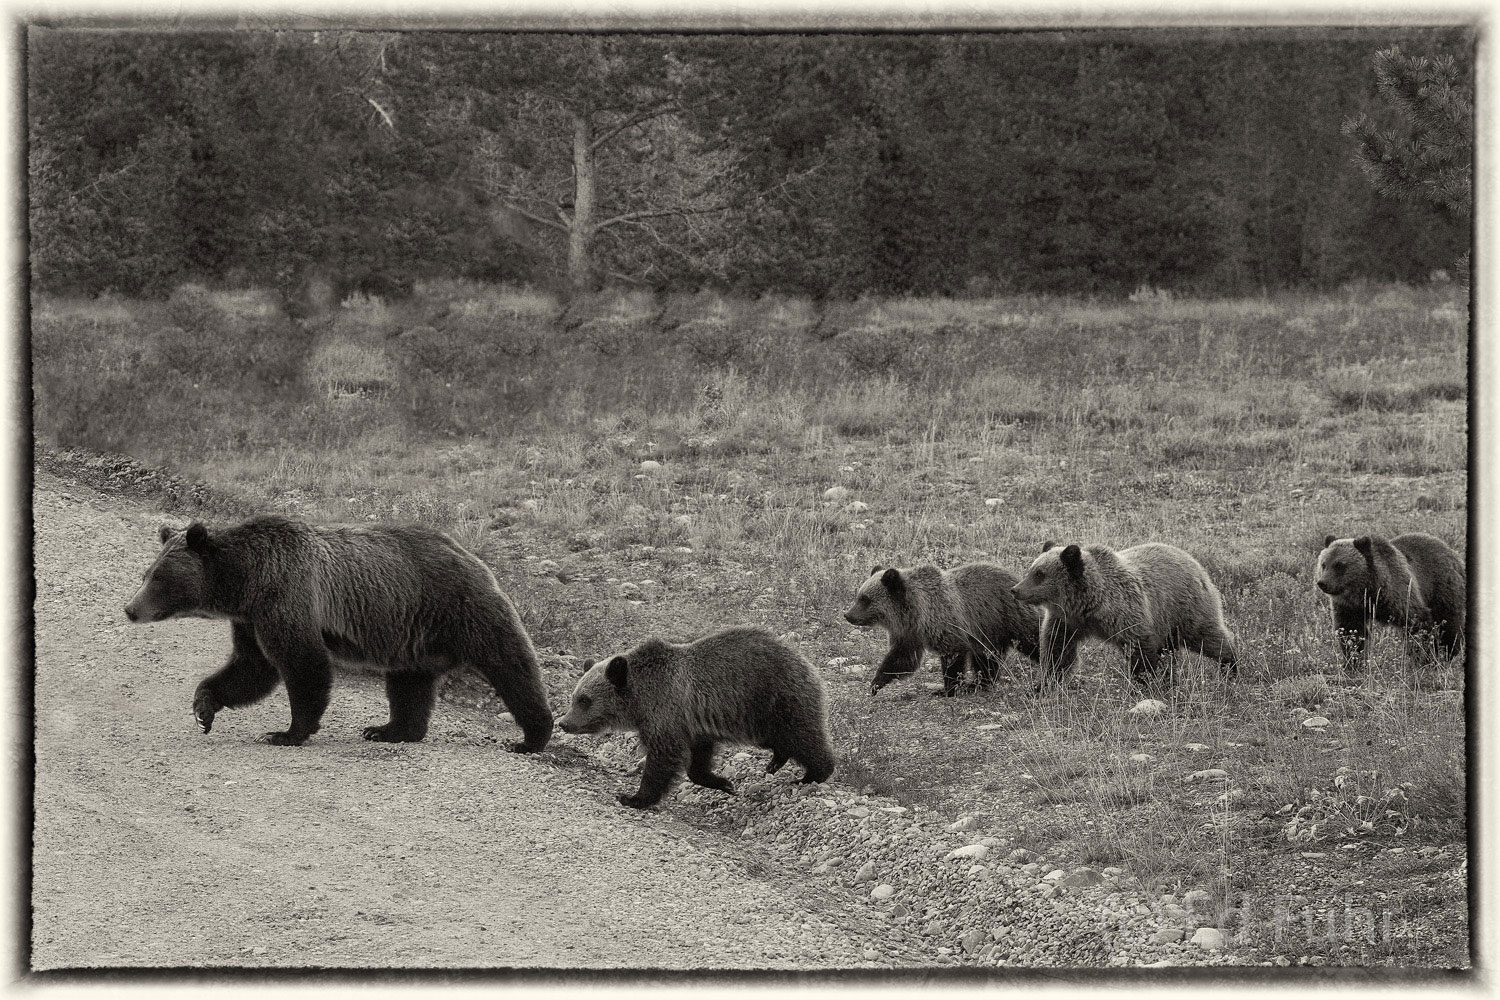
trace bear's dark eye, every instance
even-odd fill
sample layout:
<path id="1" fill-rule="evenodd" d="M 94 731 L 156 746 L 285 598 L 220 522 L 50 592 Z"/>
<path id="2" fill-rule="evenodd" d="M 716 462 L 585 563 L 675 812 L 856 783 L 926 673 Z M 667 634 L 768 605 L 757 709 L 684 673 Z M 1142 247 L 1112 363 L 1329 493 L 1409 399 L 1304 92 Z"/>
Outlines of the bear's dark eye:
<path id="1" fill-rule="evenodd" d="M 591 704 L 591 699 L 587 696 L 580 696 L 578 700 L 578 707 L 581 709 L 586 710 L 590 708 Z"/>
<path id="2" fill-rule="evenodd" d="M 869 597 L 863 595 L 858 598 L 857 603 L 862 606 L 867 606 L 870 602 Z"/>

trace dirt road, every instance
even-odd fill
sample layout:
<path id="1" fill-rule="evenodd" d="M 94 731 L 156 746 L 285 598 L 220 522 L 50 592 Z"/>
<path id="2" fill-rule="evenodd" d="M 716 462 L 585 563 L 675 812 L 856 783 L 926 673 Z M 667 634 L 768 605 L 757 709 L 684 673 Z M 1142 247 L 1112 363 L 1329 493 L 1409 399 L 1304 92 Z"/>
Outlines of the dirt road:
<path id="1" fill-rule="evenodd" d="M 273 747 L 258 740 L 289 719 L 283 691 L 252 708 L 222 713 L 209 736 L 199 732 L 189 711 L 193 687 L 228 651 L 223 622 L 184 621 L 132 626 L 121 612 L 156 547 L 157 513 L 38 471 L 34 496 L 36 580 L 36 746 L 32 968 L 121 966 L 816 968 L 861 966 L 864 944 L 882 932 L 875 918 L 816 896 L 818 889 L 764 880 L 723 839 L 678 822 L 668 813 L 634 813 L 612 799 L 624 776 L 602 774 L 564 740 L 539 756 L 513 756 L 499 746 L 516 728 L 476 710 L 441 701 L 425 744 L 378 746 L 360 739 L 361 727 L 387 718 L 383 690 L 375 678 L 338 674 L 322 732 L 302 748 Z M 882 944 L 882 963 L 917 964 L 889 940 Z"/>

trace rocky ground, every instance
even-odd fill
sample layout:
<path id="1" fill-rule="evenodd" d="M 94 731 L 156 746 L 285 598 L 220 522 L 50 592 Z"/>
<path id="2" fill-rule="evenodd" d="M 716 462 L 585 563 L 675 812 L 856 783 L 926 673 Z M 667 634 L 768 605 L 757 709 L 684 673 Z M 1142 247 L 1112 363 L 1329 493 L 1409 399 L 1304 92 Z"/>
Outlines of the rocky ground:
<path id="1" fill-rule="evenodd" d="M 279 726 L 286 700 L 279 693 L 253 709 L 226 714 L 207 738 L 195 732 L 187 708 L 192 686 L 227 649 L 222 624 L 187 622 L 131 627 L 118 612 L 152 553 L 159 505 L 243 514 L 243 504 L 112 458 L 42 455 L 35 491 L 37 606 L 37 786 L 33 964 L 39 968 L 124 965 L 476 966 L 757 968 L 1066 967 L 1295 964 L 1300 956 L 1295 934 L 1267 934 L 1281 920 L 1295 931 L 1305 912 L 1227 913 L 1200 890 L 1172 896 L 1149 892 L 1126 870 L 1051 860 L 1019 846 L 982 808 L 957 817 L 839 782 L 809 787 L 763 776 L 764 752 L 728 750 L 721 769 L 740 787 L 734 798 L 684 783 L 655 811 L 637 814 L 614 803 L 640 756 L 634 739 L 556 736 L 547 753 L 527 760 L 496 752 L 511 725 L 472 684 L 451 684 L 427 743 L 403 748 L 362 744 L 357 729 L 384 709 L 377 679 L 340 677 L 326 729 L 300 752 L 256 745 L 259 732 Z M 560 711 L 580 656 L 572 653 L 548 664 L 554 705 Z M 202 928 L 223 925 L 226 915 L 245 919 L 226 942 Z M 416 940 L 392 951 L 393 929 Z M 206 870 L 183 858 L 216 858 Z"/>

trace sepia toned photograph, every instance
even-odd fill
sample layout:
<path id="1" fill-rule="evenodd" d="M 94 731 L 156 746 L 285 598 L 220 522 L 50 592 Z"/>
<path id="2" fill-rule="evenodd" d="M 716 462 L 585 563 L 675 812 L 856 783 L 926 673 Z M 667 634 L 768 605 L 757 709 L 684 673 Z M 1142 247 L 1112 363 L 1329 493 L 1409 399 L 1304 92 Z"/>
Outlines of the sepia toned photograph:
<path id="1" fill-rule="evenodd" d="M 22 408 L 34 595 L 20 734 L 31 746 L 22 795 L 21 977 L 33 983 L 109 983 L 125 972 L 204 979 L 469 970 L 583 985 L 605 982 L 996 983 L 1033 971 L 1127 985 L 1163 968 L 1208 967 L 1249 986 L 1350 969 L 1461 983 L 1471 968 L 1469 576 L 1476 25 L 1473 21 L 1135 25 L 719 25 L 683 31 L 227 17 L 195 24 L 78 18 L 18 23 Z"/>

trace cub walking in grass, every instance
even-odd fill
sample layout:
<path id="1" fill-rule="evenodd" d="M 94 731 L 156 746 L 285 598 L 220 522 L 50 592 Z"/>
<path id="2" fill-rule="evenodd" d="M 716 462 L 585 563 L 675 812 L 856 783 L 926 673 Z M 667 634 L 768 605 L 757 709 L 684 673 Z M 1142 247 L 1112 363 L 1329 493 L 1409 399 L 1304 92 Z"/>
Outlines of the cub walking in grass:
<path id="1" fill-rule="evenodd" d="M 1186 649 L 1220 661 L 1232 677 L 1236 669 L 1235 640 L 1224 623 L 1221 596 L 1201 565 L 1189 553 L 1168 544 L 1148 543 L 1116 551 L 1104 546 L 1059 545 L 1049 541 L 1014 590 L 1017 600 L 1045 608 L 1041 632 L 1043 681 L 1062 679 L 1075 661 L 1078 641 L 1089 637 L 1113 643 L 1125 653 L 1135 679 L 1142 684 L 1154 678 L 1162 655 L 1173 649 Z"/>
<path id="2" fill-rule="evenodd" d="M 574 690 L 569 711 L 557 723 L 565 733 L 588 734 L 614 730 L 636 730 L 647 755 L 638 791 L 617 798 L 628 807 L 645 808 L 658 803 L 685 766 L 688 779 L 699 785 L 733 794 L 733 783 L 712 770 L 717 741 L 747 743 L 773 751 L 766 773 L 775 773 L 791 758 L 804 766 L 803 783 L 822 782 L 832 774 L 836 761 L 827 732 L 823 685 L 810 662 L 762 628 L 739 627 L 725 630 L 690 643 L 676 644 L 652 638 L 623 654 L 585 663 L 585 672 Z"/>
<path id="3" fill-rule="evenodd" d="M 1316 565 L 1316 587 L 1328 596 L 1346 670 L 1361 669 L 1366 661 L 1369 626 L 1376 621 L 1398 627 L 1407 633 L 1409 653 L 1416 659 L 1431 658 L 1434 651 L 1446 658 L 1457 656 L 1466 639 L 1466 583 L 1464 560 L 1442 540 L 1424 533 L 1408 533 L 1388 539 L 1367 534 L 1350 539 L 1327 535 Z"/>
<path id="4" fill-rule="evenodd" d="M 895 679 L 913 674 L 920 666 L 927 649 L 940 656 L 943 670 L 943 695 L 952 696 L 963 690 L 992 686 L 1000 663 L 1012 644 L 1035 661 L 1039 654 L 1038 637 L 1041 618 L 1037 610 L 1019 603 L 1012 592 L 1016 578 L 997 566 L 974 562 L 946 572 L 930 564 L 906 570 L 875 566 L 844 617 L 852 624 L 863 627 L 881 626 L 888 634 L 891 646 L 871 681 L 871 695 Z M 972 670 L 974 679 L 966 685 L 961 683 L 966 666 Z"/>

